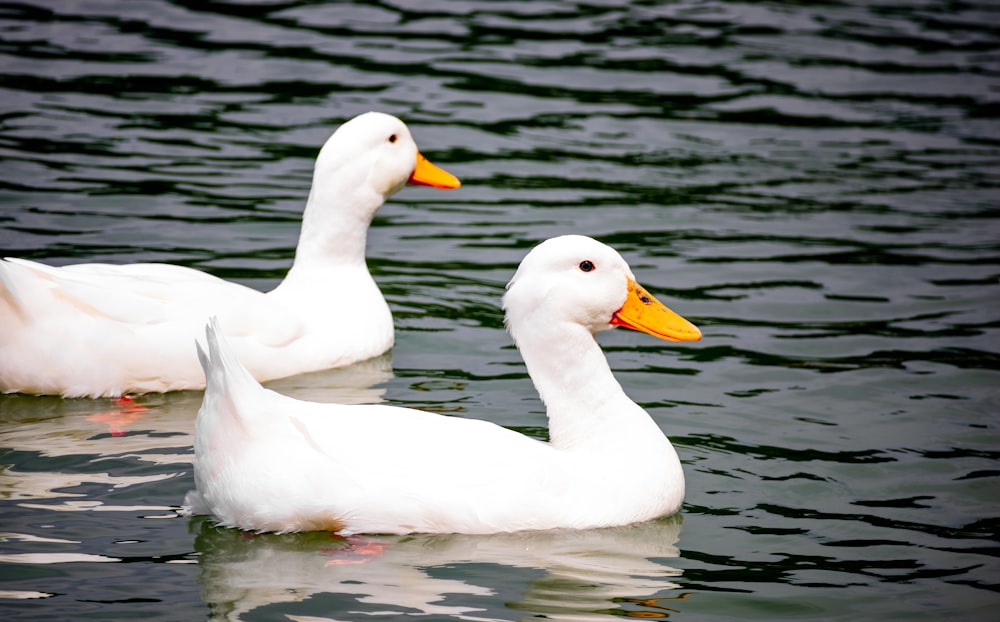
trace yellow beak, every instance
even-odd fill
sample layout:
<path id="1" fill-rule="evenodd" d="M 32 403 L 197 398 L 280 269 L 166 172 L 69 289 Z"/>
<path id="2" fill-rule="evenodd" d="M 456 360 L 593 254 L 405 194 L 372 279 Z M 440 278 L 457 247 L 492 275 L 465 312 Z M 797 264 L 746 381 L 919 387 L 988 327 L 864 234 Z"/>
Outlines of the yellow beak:
<path id="1" fill-rule="evenodd" d="M 702 339 L 701 331 L 691 323 L 661 303 L 631 278 L 628 281 L 628 291 L 626 300 L 621 308 L 612 315 L 611 324 L 643 332 L 665 340 L 674 341 L 696 341 Z"/>
<path id="2" fill-rule="evenodd" d="M 410 185 L 423 185 L 443 189 L 454 189 L 461 186 L 461 182 L 454 175 L 435 165 L 425 158 L 422 154 L 418 152 L 416 167 L 406 183 Z"/>

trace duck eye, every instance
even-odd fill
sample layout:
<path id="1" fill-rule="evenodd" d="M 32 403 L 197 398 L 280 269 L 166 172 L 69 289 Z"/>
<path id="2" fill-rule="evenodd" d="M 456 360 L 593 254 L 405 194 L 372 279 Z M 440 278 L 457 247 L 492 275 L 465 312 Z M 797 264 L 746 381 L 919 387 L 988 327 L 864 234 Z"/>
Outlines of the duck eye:
<path id="1" fill-rule="evenodd" d="M 388 139 L 390 143 L 395 143 L 397 140 L 397 136 L 394 132 L 394 134 L 391 134 Z"/>
<path id="2" fill-rule="evenodd" d="M 583 260 L 579 265 L 579 269 L 584 272 L 589 272 L 595 269 L 594 263 L 589 260 Z"/>

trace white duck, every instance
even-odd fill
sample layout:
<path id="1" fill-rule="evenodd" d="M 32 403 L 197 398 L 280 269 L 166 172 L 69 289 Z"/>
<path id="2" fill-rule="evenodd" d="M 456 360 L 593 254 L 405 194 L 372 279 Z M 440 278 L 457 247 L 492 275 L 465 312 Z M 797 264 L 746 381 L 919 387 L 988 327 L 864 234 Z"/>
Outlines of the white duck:
<path id="1" fill-rule="evenodd" d="M 504 297 L 507 325 L 523 356 L 530 375 L 547 408 L 551 442 L 542 442 L 486 421 L 453 417 L 386 405 L 337 405 L 298 401 L 260 387 L 228 347 L 214 318 L 207 329 L 208 354 L 198 348 L 209 381 L 196 422 L 194 471 L 196 488 L 184 499 L 187 513 L 213 515 L 220 524 L 248 530 L 284 532 L 319 530 L 377 533 L 439 532 L 486 533 L 559 528 L 597 528 L 639 522 L 678 511 L 684 494 L 684 476 L 675 449 L 647 413 L 624 394 L 593 335 L 618 324 L 668 340 L 699 340 L 700 330 L 653 298 L 636 283 L 626 262 L 612 248 L 584 236 L 563 236 L 541 243 L 524 258 Z"/>
<path id="2" fill-rule="evenodd" d="M 211 315 L 221 318 L 233 347 L 255 378 L 262 381 L 349 364 L 381 354 L 393 346 L 393 324 L 390 310 L 368 270 L 365 259 L 366 233 L 377 209 L 406 183 L 447 189 L 461 186 L 457 178 L 430 163 L 420 154 L 406 125 L 394 116 L 369 111 L 345 123 L 328 139 L 318 155 L 294 262 L 284 281 L 267 294 L 185 267 L 163 264 L 80 264 L 57 268 L 21 259 L 0 260 L 0 391 L 92 397 L 204 388 L 204 376 L 191 345 Z"/>

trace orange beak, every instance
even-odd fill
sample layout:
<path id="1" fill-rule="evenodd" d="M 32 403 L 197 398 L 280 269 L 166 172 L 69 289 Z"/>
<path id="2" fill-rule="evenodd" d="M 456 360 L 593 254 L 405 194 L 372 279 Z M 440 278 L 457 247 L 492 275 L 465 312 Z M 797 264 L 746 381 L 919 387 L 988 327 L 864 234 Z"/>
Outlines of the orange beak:
<path id="1" fill-rule="evenodd" d="M 413 172 L 406 183 L 412 185 L 422 185 L 429 186 L 441 189 L 454 189 L 460 187 L 461 183 L 458 178 L 430 162 L 422 154 L 418 152 L 416 166 Z"/>
<path id="2" fill-rule="evenodd" d="M 612 315 L 610 324 L 643 332 L 665 340 L 674 341 L 696 341 L 702 339 L 701 331 L 691 323 L 661 303 L 636 282 L 629 277 L 627 298 L 622 307 Z"/>

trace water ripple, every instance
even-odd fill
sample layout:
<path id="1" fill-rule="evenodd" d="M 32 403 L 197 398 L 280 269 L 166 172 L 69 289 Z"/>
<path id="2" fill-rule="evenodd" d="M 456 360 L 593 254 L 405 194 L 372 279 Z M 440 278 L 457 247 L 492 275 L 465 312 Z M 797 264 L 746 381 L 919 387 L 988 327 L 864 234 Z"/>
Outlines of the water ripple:
<path id="1" fill-rule="evenodd" d="M 556 533 L 533 539 L 375 539 L 387 556 L 371 558 L 362 546 L 306 537 L 250 537 L 181 519 L 175 510 L 190 484 L 190 441 L 199 394 L 146 396 L 131 409 L 105 402 L 0 396 L 5 588 L 0 594 L 7 617 L 171 617 L 315 616 L 347 611 L 393 620 L 428 614 L 450 619 L 661 617 L 676 613 L 691 619 L 993 619 L 998 575 L 996 503 L 1000 351 L 997 189 L 1000 185 L 1000 7 L 990 2 L 567 2 L 397 2 L 348 3 L 155 0 L 110 4 L 30 0 L 0 5 L 0 251 L 49 263 L 163 261 L 192 266 L 266 290 L 291 264 L 316 152 L 337 124 L 368 109 L 391 111 L 408 121 L 424 153 L 462 178 L 462 190 L 445 194 L 406 188 L 379 212 L 370 231 L 369 264 L 397 319 L 397 347 L 372 369 L 304 376 L 273 386 L 303 398 L 386 402 L 491 420 L 544 440 L 544 409 L 502 324 L 502 289 L 526 251 L 543 238 L 570 232 L 591 234 L 619 248 L 644 286 L 705 330 L 700 344 L 666 344 L 620 330 L 599 337 L 623 386 L 674 440 L 689 475 L 684 531 L 672 523 L 582 542 Z M 384 584 L 395 572 L 414 579 L 412 591 Z M 624 566 L 594 575 L 587 560 Z"/>

